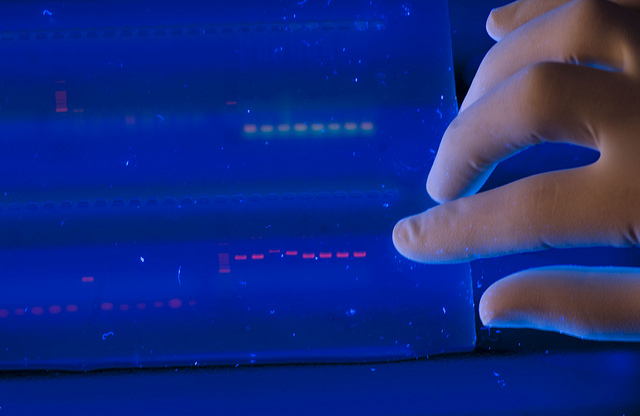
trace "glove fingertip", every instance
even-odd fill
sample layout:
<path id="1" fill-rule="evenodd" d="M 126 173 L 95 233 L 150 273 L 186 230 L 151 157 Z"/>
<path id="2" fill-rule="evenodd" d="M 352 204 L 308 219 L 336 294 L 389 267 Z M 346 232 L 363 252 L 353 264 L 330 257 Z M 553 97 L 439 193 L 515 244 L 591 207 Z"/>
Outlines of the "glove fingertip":
<path id="1" fill-rule="evenodd" d="M 497 42 L 503 38 L 505 34 L 504 26 L 500 24 L 499 13 L 500 15 L 499 9 L 493 9 L 490 13 L 487 19 L 486 24 L 486 30 L 488 34 L 491 38 Z"/>

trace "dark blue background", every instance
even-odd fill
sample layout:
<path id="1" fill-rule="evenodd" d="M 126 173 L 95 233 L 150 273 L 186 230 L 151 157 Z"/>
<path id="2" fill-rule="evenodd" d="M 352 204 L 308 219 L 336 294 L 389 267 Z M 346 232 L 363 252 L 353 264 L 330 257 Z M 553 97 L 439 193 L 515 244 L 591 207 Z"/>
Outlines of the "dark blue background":
<path id="1" fill-rule="evenodd" d="M 107 371 L 82 374 L 17 372 L 0 374 L 0 407 L 3 414 L 270 414 L 457 414 L 640 414 L 640 348 L 635 344 L 586 342 L 560 335 L 526 330 L 487 330 L 478 326 L 478 347 L 474 353 L 442 356 L 411 362 L 365 365 L 335 365 L 232 367 L 130 371 Z M 505 1 L 451 0 L 451 9 L 455 65 L 459 99 L 463 95 L 483 55 L 493 42 L 484 32 L 485 19 L 491 9 Z M 472 263 L 476 302 L 486 287 L 495 280 L 518 269 L 552 262 L 585 263 L 585 252 L 570 251 L 560 254 L 524 255 Z M 597 250 L 588 255 L 590 261 L 597 265 L 608 259 L 620 264 L 631 263 L 637 258 L 634 250 Z M 513 161 L 504 165 L 487 187 L 495 186 L 524 174 Z M 588 163 L 595 155 L 573 149 L 564 149 L 556 154 L 576 152 L 572 163 Z M 561 167 L 569 162 L 560 156 L 547 167 Z M 518 157 L 533 158 L 540 154 L 533 151 Z"/>

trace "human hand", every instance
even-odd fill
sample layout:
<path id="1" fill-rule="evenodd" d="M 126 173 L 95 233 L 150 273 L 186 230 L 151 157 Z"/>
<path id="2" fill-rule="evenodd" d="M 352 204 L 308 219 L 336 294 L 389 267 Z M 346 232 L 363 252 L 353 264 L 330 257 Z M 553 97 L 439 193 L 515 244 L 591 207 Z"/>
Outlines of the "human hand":
<path id="1" fill-rule="evenodd" d="M 487 22 L 488 33 L 498 41 L 484 59 L 457 116 L 446 131 L 427 181 L 427 192 L 442 205 L 400 221 L 393 230 L 393 242 L 400 253 L 411 260 L 428 263 L 459 262 L 526 251 L 583 246 L 638 246 L 640 235 L 640 0 L 521 0 L 492 12 Z M 490 286 L 480 301 L 480 315 L 485 326 L 526 327 L 557 331 L 583 338 L 609 340 L 640 340 L 640 269 L 583 268 L 566 266 L 529 270 L 506 277 Z M 534 175 L 476 195 L 498 162 L 521 150 L 544 142 L 568 142 L 600 151 L 600 158 L 589 166 Z"/>

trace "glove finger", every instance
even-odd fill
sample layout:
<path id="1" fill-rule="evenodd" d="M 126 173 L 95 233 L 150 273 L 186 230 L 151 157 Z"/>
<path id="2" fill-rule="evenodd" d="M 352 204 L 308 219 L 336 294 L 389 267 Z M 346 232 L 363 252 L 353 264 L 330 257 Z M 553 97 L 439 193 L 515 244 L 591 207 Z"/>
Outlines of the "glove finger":
<path id="1" fill-rule="evenodd" d="M 534 269 L 511 275 L 493 284 L 483 295 L 480 302 L 480 317 L 485 325 L 490 326 L 516 328 L 530 328 L 558 332 L 585 339 L 613 341 L 640 341 L 640 269 L 624 268 L 613 268 L 560 267 Z"/>
<path id="2" fill-rule="evenodd" d="M 460 110 L 462 112 L 472 105 L 484 94 L 522 69 L 540 62 L 557 62 L 600 67 L 620 71 L 628 71 L 634 69 L 637 65 L 640 46 L 640 14 L 631 12 L 627 8 L 605 1 L 580 1 L 567 4 L 529 22 L 505 37 L 488 52 L 479 68 Z M 540 1 L 540 8 L 549 3 Z"/>
<path id="3" fill-rule="evenodd" d="M 637 245 L 640 232 L 640 186 L 634 183 L 627 185 L 603 173 L 602 164 L 597 163 L 580 168 L 544 173 L 519 180 L 498 188 L 442 204 L 424 212 L 399 221 L 393 229 L 393 241 L 396 248 L 402 255 L 414 261 L 426 263 L 454 263 L 529 251 L 537 251 L 550 248 L 563 248 L 589 246 L 624 246 Z"/>
<path id="4" fill-rule="evenodd" d="M 498 41 L 521 26 L 538 17 L 563 5 L 571 2 L 570 0 L 519 0 L 502 7 L 492 10 L 487 20 L 486 27 L 488 33 L 494 40 Z M 640 10 L 640 0 L 609 0 L 612 2 L 629 8 L 636 11 Z M 577 4 L 584 0 L 579 0 L 573 2 Z"/>
<path id="5" fill-rule="evenodd" d="M 474 194 L 480 189 L 498 162 L 528 147 L 545 141 L 556 142 L 567 142 L 602 151 L 601 159 L 607 159 L 606 152 L 618 154 L 620 148 L 630 151 L 628 144 L 621 147 L 616 138 L 624 136 L 618 129 L 638 128 L 628 125 L 638 118 L 633 115 L 637 91 L 632 82 L 626 75 L 584 67 L 554 63 L 541 63 L 522 70 L 494 88 L 456 118 L 445 132 L 427 181 L 427 191 L 435 201 L 442 202 Z"/>

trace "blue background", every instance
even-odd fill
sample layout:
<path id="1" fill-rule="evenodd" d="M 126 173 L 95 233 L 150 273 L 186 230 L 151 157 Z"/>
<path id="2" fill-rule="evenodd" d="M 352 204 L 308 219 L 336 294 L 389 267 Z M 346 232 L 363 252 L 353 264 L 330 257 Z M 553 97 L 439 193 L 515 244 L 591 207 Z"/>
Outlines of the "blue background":
<path id="1" fill-rule="evenodd" d="M 0 374 L 0 403 L 2 414 L 73 414 L 90 411 L 95 414 L 325 414 L 330 412 L 346 414 L 640 414 L 640 348 L 635 344 L 587 342 L 560 335 L 526 330 L 487 330 L 478 325 L 478 346 L 473 353 L 451 355 L 400 363 L 359 365 L 332 365 L 233 367 L 131 371 L 104 371 L 85 374 L 8 372 Z M 505 2 L 452 0 L 450 5 L 452 21 L 454 57 L 459 99 L 467 87 L 482 56 L 493 43 L 484 32 L 485 19 L 491 8 Z M 585 263 L 585 252 L 571 251 L 560 254 L 524 255 L 472 263 L 476 300 L 490 283 L 516 270 L 557 261 L 565 263 Z M 637 256 L 633 250 L 599 250 L 593 250 L 589 260 L 598 265 L 605 259 L 621 264 L 633 263 Z M 513 162 L 504 165 L 487 187 L 492 187 L 525 174 Z M 577 152 L 575 163 L 587 163 L 595 157 L 590 153 L 563 149 L 568 152 Z M 563 167 L 568 162 L 560 157 L 547 167 Z M 536 151 L 518 156 L 522 158 L 536 158 Z"/>

